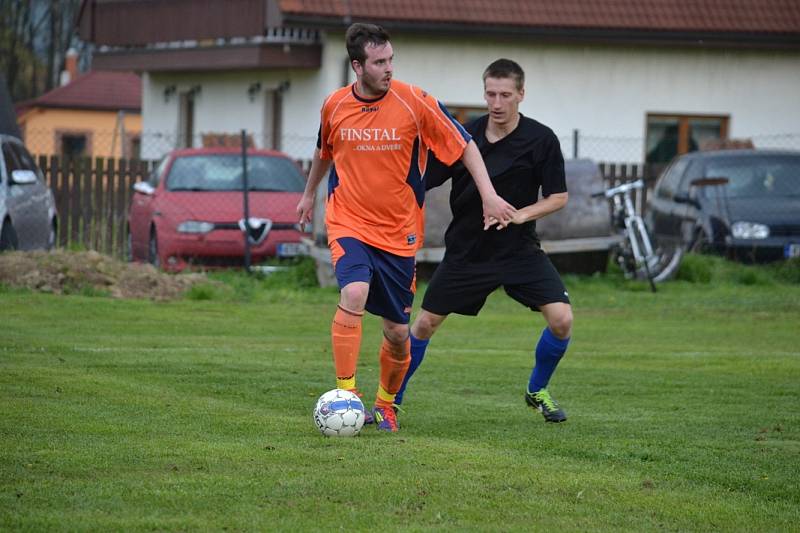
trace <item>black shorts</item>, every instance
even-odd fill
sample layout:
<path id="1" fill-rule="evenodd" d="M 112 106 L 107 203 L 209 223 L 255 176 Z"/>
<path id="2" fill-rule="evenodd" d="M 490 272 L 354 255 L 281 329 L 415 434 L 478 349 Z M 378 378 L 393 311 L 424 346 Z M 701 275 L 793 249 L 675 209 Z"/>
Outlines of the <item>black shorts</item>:
<path id="1" fill-rule="evenodd" d="M 539 311 L 539 306 L 557 302 L 570 303 L 568 294 L 558 273 L 544 252 L 511 261 L 487 263 L 453 264 L 448 262 L 446 258 L 437 268 L 429 284 L 423 299 L 422 308 L 432 313 L 443 315 L 454 313 L 473 316 L 477 315 L 490 294 L 499 287 L 503 286 L 507 294 L 515 300 L 535 311 Z"/>

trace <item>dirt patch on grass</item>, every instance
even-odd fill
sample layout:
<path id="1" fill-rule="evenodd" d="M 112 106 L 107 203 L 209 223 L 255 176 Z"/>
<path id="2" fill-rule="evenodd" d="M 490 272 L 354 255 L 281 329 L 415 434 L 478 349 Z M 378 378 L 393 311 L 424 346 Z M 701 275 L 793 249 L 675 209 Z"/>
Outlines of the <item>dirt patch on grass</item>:
<path id="1" fill-rule="evenodd" d="M 160 300 L 168 300 L 178 298 L 194 284 L 207 281 L 207 277 L 202 273 L 180 274 L 168 274 L 155 269 L 152 265 L 123 262 L 95 252 L 73 252 L 57 250 L 49 252 L 7 252 L 0 254 L 0 284 L 12 287 L 22 287 L 37 291 L 59 294 L 73 294 L 78 293 L 109 296 L 119 298 L 138 298 Z"/>

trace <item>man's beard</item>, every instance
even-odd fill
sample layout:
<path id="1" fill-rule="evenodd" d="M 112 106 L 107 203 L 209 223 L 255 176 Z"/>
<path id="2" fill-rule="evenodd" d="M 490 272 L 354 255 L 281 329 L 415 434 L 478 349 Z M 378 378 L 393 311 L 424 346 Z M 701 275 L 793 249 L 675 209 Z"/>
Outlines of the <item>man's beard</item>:
<path id="1" fill-rule="evenodd" d="M 373 81 L 370 76 L 364 76 L 361 81 L 364 89 L 371 94 L 378 95 L 383 94 L 388 91 L 388 85 L 385 89 L 383 85 L 384 83 L 382 78 Z M 389 84 L 391 80 L 388 80 Z"/>

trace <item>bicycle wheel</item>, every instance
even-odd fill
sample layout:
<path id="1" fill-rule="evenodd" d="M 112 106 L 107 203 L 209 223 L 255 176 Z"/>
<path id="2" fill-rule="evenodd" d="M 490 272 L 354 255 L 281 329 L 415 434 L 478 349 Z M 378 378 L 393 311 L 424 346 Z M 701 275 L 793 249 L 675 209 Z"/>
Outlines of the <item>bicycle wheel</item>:
<path id="1" fill-rule="evenodd" d="M 654 292 L 655 289 L 654 283 L 660 283 L 673 277 L 677 271 L 685 248 L 678 242 L 656 239 L 649 230 L 645 222 L 641 231 L 632 232 L 636 239 L 637 246 L 643 256 L 648 248 L 652 250 L 651 254 L 642 258 L 638 261 L 634 260 L 632 252 L 628 256 L 629 273 L 628 277 L 650 282 Z M 640 228 L 635 225 L 636 230 Z"/>
<path id="2" fill-rule="evenodd" d="M 639 278 L 636 262 L 631 251 L 630 246 L 626 243 L 615 246 L 611 251 L 611 259 L 613 263 L 617 265 L 626 279 L 634 279 Z"/>
<path id="3" fill-rule="evenodd" d="M 684 250 L 682 245 L 678 242 L 662 241 L 651 238 L 654 252 L 652 256 L 647 260 L 651 278 L 656 284 L 672 278 L 677 272 L 681 262 Z"/>

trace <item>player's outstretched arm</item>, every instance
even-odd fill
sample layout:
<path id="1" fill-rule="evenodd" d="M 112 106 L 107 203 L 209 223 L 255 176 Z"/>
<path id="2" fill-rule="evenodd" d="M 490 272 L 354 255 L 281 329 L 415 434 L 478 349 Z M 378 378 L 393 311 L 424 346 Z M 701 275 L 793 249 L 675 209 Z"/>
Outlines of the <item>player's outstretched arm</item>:
<path id="1" fill-rule="evenodd" d="M 568 192 L 555 193 L 543 198 L 535 203 L 522 208 L 516 211 L 510 222 L 514 224 L 521 224 L 533 220 L 537 220 L 561 209 L 567 204 L 568 198 Z"/>
<path id="2" fill-rule="evenodd" d="M 318 147 L 315 150 L 305 189 L 300 201 L 297 206 L 296 210 L 301 224 L 312 222 L 313 209 L 316 191 L 323 177 L 329 170 L 331 162 L 328 160 L 323 160 L 320 156 L 320 151 Z"/>
<path id="3" fill-rule="evenodd" d="M 471 140 L 466 147 L 461 159 L 473 178 L 483 203 L 484 230 L 496 224 L 501 228 L 507 227 L 517 210 L 497 194 L 493 186 L 482 158 L 475 142 Z"/>

